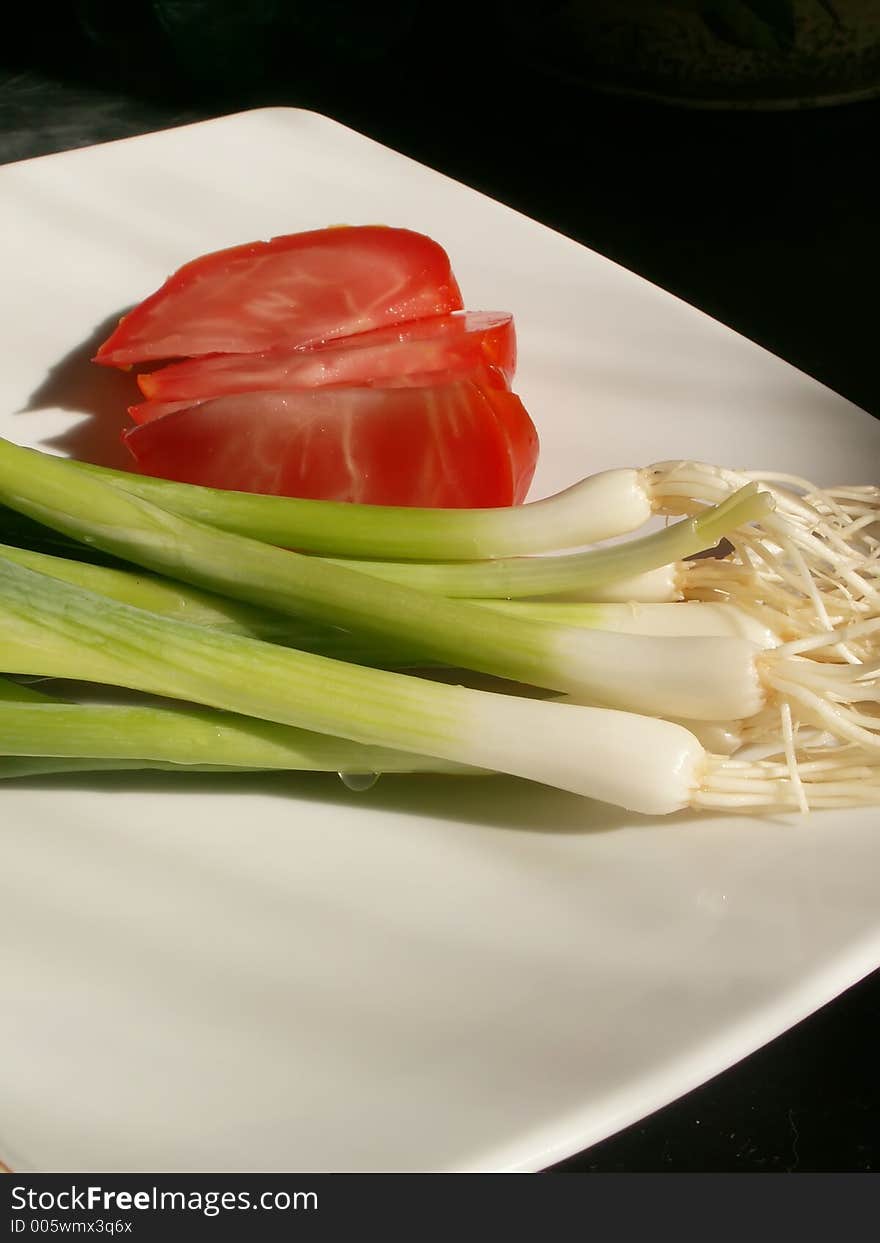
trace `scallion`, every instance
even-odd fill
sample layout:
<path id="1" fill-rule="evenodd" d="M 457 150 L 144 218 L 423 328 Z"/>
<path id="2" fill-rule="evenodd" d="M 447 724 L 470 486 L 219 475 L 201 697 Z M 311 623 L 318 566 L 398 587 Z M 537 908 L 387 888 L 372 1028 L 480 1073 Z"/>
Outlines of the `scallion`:
<path id="1" fill-rule="evenodd" d="M 744 719 L 763 709 L 780 692 L 779 675 L 783 672 L 787 695 L 797 685 L 801 713 L 814 711 L 828 721 L 828 703 L 833 699 L 840 737 L 869 736 L 854 703 L 854 685 L 838 672 L 837 682 L 817 678 L 814 660 L 789 662 L 780 670 L 774 651 L 762 653 L 746 639 L 637 636 L 557 626 L 505 615 L 486 625 L 486 609 L 380 581 L 363 573 L 279 549 L 170 514 L 137 497 L 126 494 L 65 462 L 0 441 L 0 497 L 7 505 L 79 539 L 203 588 L 309 620 L 417 644 L 429 659 L 560 692 L 585 702 L 642 713 L 709 720 Z M 857 689 L 859 699 L 876 693 L 876 679 Z M 745 505 L 762 503 L 760 494 L 746 498 Z"/>
<path id="2" fill-rule="evenodd" d="M 729 759 L 707 754 L 696 738 L 682 725 L 626 712 L 484 692 L 351 665 L 153 615 L 0 559 L 0 608 L 5 663 L 8 671 L 107 682 L 352 740 L 367 745 L 414 751 L 442 760 L 516 775 L 648 814 L 665 814 L 691 806 L 736 808 L 801 806 L 808 777 L 798 785 L 775 766 L 731 769 Z M 816 785 L 815 806 L 877 801 L 877 788 L 863 777 L 832 779 L 828 765 Z"/>

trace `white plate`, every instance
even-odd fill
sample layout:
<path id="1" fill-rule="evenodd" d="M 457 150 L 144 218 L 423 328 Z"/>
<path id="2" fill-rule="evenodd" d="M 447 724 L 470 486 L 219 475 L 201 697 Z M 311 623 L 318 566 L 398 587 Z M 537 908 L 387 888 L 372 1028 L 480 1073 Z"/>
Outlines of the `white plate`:
<path id="1" fill-rule="evenodd" d="M 384 779 L 369 794 L 351 794 L 332 778 L 35 781 L 0 790 L 0 943 L 4 948 L 0 1066 L 0 1154 L 20 1170 L 526 1170 L 539 1168 L 616 1131 L 722 1070 L 808 1013 L 880 963 L 880 835 L 872 812 L 817 814 L 805 821 L 679 817 L 659 823 L 511 780 Z M 393 223 L 426 232 L 446 245 L 470 307 L 515 311 L 521 348 L 519 387 L 542 431 L 543 451 L 534 496 L 600 468 L 685 456 L 802 473 L 828 483 L 877 481 L 880 426 L 846 401 L 697 311 L 575 243 L 316 114 L 273 108 L 0 169 L 4 334 L 0 433 L 19 442 L 90 455 L 115 444 L 126 381 L 85 363 L 97 326 L 150 291 L 183 260 L 220 246 L 340 221 Z"/>

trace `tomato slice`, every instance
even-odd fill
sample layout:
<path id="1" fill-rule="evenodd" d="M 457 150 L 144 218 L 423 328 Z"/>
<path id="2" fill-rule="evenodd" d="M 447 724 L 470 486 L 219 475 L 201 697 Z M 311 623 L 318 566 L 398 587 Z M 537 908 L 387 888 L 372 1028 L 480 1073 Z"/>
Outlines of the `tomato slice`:
<path id="1" fill-rule="evenodd" d="M 142 393 L 151 401 L 164 403 L 218 396 L 230 393 L 343 384 L 383 383 L 416 373 L 463 373 L 484 362 L 496 368 L 510 385 L 517 361 L 513 316 L 506 313 L 478 313 L 468 312 L 428 318 L 397 326 L 377 329 L 310 350 L 277 350 L 245 354 L 229 354 L 186 360 L 137 377 Z"/>
<path id="2" fill-rule="evenodd" d="M 498 369 L 483 362 L 439 371 L 390 374 L 378 380 L 365 382 L 370 387 L 390 388 L 430 386 L 447 383 L 455 379 L 472 379 L 484 390 L 507 389 L 506 377 Z M 180 409 L 195 408 L 215 396 L 228 395 L 221 392 L 173 400 L 150 400 L 128 407 L 128 413 L 137 424 L 147 423 Z M 314 386 L 290 384 L 286 385 L 266 386 L 254 385 L 244 392 L 268 391 L 290 391 L 312 387 L 353 387 L 349 384 L 319 385 Z"/>
<path id="3" fill-rule="evenodd" d="M 95 362 L 122 367 L 136 362 L 219 353 L 239 353 L 308 346 L 381 327 L 462 309 L 462 299 L 445 251 L 434 240 L 409 230 L 382 226 L 355 226 L 319 230 L 259 241 L 202 256 L 181 267 L 161 287 L 124 317 L 95 355 Z"/>
<path id="4" fill-rule="evenodd" d="M 376 381 L 367 381 L 361 386 L 382 388 L 419 387 L 447 383 L 454 379 L 472 379 L 484 390 L 498 389 L 507 392 L 507 385 L 504 375 L 494 367 L 480 366 L 463 366 L 440 371 L 389 376 Z M 172 400 L 149 400 L 126 407 L 127 411 L 135 423 L 142 424 L 150 422 L 181 409 L 194 409 L 212 398 L 213 393 L 202 396 Z M 254 386 L 245 392 L 270 391 L 308 391 L 310 386 L 286 385 L 282 388 L 262 387 Z M 319 388 L 342 387 L 354 387 L 350 384 L 328 385 L 311 386 Z M 217 396 L 235 395 L 220 392 Z"/>
<path id="5" fill-rule="evenodd" d="M 194 407 L 176 410 L 125 433 L 125 441 L 142 473 L 224 489 L 375 504 L 441 507 L 495 507 L 509 505 L 524 496 L 537 457 L 537 436 L 519 399 L 504 390 L 485 390 L 473 379 L 416 387 L 380 388 L 367 386 L 253 392 L 209 399 Z"/>
<path id="6" fill-rule="evenodd" d="M 127 407 L 130 416 L 137 424 L 141 424 L 150 422 L 181 409 L 193 409 L 210 399 L 206 397 L 192 399 L 185 399 L 170 401 L 147 401 Z"/>
<path id="7" fill-rule="evenodd" d="M 488 389 L 484 387 L 484 392 L 489 400 L 507 442 L 512 478 L 512 504 L 520 504 L 525 500 L 536 469 L 539 453 L 539 438 L 536 428 L 520 398 L 515 394 L 499 388 Z"/>

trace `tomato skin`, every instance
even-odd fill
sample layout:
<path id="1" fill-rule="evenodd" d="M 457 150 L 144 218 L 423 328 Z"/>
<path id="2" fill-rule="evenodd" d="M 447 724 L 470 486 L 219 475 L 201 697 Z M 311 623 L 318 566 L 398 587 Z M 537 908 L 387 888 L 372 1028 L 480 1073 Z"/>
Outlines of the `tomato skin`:
<path id="1" fill-rule="evenodd" d="M 500 388 L 484 389 L 507 441 L 511 466 L 512 484 L 512 504 L 520 504 L 525 500 L 536 469 L 540 446 L 537 430 L 520 398 L 515 394 Z"/>
<path id="2" fill-rule="evenodd" d="M 482 363 L 496 368 L 510 385 L 515 370 L 516 344 L 513 317 L 507 313 L 480 313 L 466 312 L 425 319 L 363 333 L 309 350 L 276 350 L 257 353 L 216 355 L 173 364 L 138 376 L 139 387 L 149 401 L 163 403 L 219 396 L 227 393 L 323 386 L 329 384 L 384 384 L 415 373 L 463 373 Z"/>
<path id="3" fill-rule="evenodd" d="M 343 387 L 281 392 L 265 391 L 219 397 L 168 414 L 131 430 L 124 437 L 141 473 L 226 489 L 374 504 L 441 507 L 494 507 L 510 505 L 535 466 L 515 463 L 514 438 L 521 452 L 527 415 L 517 397 L 501 390 L 484 391 L 474 380 L 454 380 L 448 383 L 397 388 Z"/>
<path id="4" fill-rule="evenodd" d="M 430 238 L 409 230 L 384 226 L 355 226 L 318 230 L 259 241 L 202 256 L 182 266 L 156 291 L 123 317 L 93 359 L 103 365 L 125 367 L 137 362 L 220 353 L 247 353 L 278 348 L 301 348 L 385 326 L 459 310 L 464 305 L 445 250 Z"/>

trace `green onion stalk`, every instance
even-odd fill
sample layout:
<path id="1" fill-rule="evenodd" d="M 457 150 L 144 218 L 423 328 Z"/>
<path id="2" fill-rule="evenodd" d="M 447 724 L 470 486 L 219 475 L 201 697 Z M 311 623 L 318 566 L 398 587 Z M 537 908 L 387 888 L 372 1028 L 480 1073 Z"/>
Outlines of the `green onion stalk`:
<path id="1" fill-rule="evenodd" d="M 631 532 L 644 524 L 653 512 L 643 472 L 631 468 L 598 473 L 551 497 L 518 506 L 471 510 L 352 505 L 347 503 L 231 492 L 144 476 L 78 462 L 76 468 L 109 485 L 152 502 L 169 511 L 265 542 L 319 554 L 419 560 L 452 559 L 477 560 L 577 547 Z"/>
<path id="2" fill-rule="evenodd" d="M 704 719 L 740 719 L 762 709 L 765 701 L 751 643 L 743 639 L 634 636 L 553 625 L 527 618 L 498 616 L 487 626 L 485 610 L 471 604 L 441 598 L 312 557 L 299 555 L 172 514 L 77 469 L 72 463 L 0 441 L 0 502 L 85 543 L 206 590 L 288 615 L 419 646 L 426 659 L 577 696 L 586 701 L 637 712 Z M 749 492 L 725 511 L 733 527 L 766 512 L 768 501 L 760 492 Z"/>
<path id="3" fill-rule="evenodd" d="M 157 706 L 65 702 L 4 678 L 0 683 L 0 777 L 105 769 L 163 768 L 173 771 L 322 771 L 339 773 L 347 778 L 383 773 L 433 772 L 472 776 L 477 770 L 441 759 L 414 755 L 406 751 L 374 746 L 236 714 L 172 703 Z"/>
<path id="4" fill-rule="evenodd" d="M 0 544 L 0 555 L 19 564 L 102 595 L 169 617 L 363 664 L 398 668 L 433 663 L 416 642 L 405 643 L 365 635 L 252 606 L 158 575 L 106 567 Z M 732 604 L 718 602 L 641 604 L 508 601 L 489 599 L 472 602 L 486 609 L 556 625 L 650 635 L 705 635 L 745 637 L 765 648 L 797 635 L 786 633 L 787 619 L 781 615 L 755 616 Z"/>
<path id="5" fill-rule="evenodd" d="M 731 771 L 729 758 L 708 754 L 695 736 L 680 724 L 617 710 L 492 693 L 349 664 L 151 614 L 0 558 L 0 619 L 3 659 L 7 672 L 106 683 L 351 741 L 522 777 L 654 816 L 696 806 L 736 809 L 803 807 L 877 802 L 878 790 L 870 780 L 832 780 L 836 770 L 827 767 L 816 785 L 757 763 Z M 43 715 L 31 724 L 31 746 L 44 749 L 50 736 L 62 750 L 72 725 L 59 715 L 54 731 Z M 9 725 L 14 746 L 23 747 L 26 714 L 43 706 L 21 702 L 12 705 L 19 717 Z M 142 742 L 136 727 L 111 730 Z M 110 731 L 104 729 L 97 750 L 110 747 Z M 145 726 L 158 748 L 163 731 Z M 212 763 L 224 753 L 209 746 Z M 848 774 L 854 765 L 848 756 L 843 762 Z"/>

